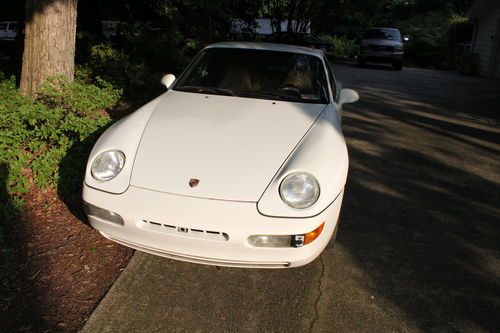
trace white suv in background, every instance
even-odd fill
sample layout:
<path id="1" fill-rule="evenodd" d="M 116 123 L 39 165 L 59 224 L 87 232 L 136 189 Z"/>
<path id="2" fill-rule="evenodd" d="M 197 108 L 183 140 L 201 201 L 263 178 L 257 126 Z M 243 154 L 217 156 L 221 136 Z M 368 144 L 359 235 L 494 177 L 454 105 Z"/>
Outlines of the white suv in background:
<path id="1" fill-rule="evenodd" d="M 16 38 L 18 31 L 18 22 L 14 21 L 1 21 L 0 24 L 0 40 L 13 40 Z"/>
<path id="2" fill-rule="evenodd" d="M 367 62 L 379 62 L 390 63 L 396 70 L 401 70 L 403 66 L 404 51 L 403 40 L 400 32 L 398 29 L 390 28 L 371 28 L 366 30 L 361 39 L 358 58 L 358 63 L 361 67 Z"/>

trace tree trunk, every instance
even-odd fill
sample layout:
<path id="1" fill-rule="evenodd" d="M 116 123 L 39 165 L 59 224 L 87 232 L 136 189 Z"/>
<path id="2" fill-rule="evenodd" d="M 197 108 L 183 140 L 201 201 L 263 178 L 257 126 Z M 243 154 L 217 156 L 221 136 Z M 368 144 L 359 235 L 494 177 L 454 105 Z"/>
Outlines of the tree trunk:
<path id="1" fill-rule="evenodd" d="M 24 49 L 20 87 L 21 92 L 32 97 L 47 78 L 53 76 L 62 75 L 72 82 L 74 78 L 74 64 L 75 52 L 77 0 L 26 0 L 26 19 Z"/>

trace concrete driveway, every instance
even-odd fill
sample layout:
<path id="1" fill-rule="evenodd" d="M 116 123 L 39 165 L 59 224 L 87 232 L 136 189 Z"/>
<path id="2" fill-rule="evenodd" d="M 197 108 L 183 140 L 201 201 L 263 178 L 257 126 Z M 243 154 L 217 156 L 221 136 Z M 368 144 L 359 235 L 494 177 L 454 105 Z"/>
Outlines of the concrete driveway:
<path id="1" fill-rule="evenodd" d="M 346 86 L 358 90 L 362 98 L 359 103 L 347 106 L 343 117 L 345 134 L 349 147 L 351 163 L 337 243 L 329 248 L 314 262 L 304 267 L 290 270 L 251 270 L 210 267 L 172 261 L 138 252 L 84 327 L 83 332 L 409 332 L 500 332 L 500 125 L 500 81 L 460 76 L 454 73 L 417 69 L 405 69 L 399 72 L 379 67 L 361 69 L 336 64 L 336 75 Z"/>

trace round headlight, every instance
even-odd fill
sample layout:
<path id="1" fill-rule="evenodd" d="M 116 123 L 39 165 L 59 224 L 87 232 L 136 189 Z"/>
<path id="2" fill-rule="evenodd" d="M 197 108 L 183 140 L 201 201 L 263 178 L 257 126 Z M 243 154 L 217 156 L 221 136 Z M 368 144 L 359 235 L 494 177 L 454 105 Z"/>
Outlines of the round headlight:
<path id="1" fill-rule="evenodd" d="M 292 173 L 283 180 L 280 186 L 280 196 L 285 203 L 291 207 L 301 209 L 311 207 L 317 200 L 320 193 L 320 187 L 315 177 L 307 173 Z"/>
<path id="2" fill-rule="evenodd" d="M 123 168 L 125 161 L 125 155 L 119 151 L 112 150 L 101 153 L 97 156 L 92 163 L 91 168 L 91 173 L 93 177 L 97 180 L 102 181 L 107 181 L 112 179 L 120 173 Z"/>

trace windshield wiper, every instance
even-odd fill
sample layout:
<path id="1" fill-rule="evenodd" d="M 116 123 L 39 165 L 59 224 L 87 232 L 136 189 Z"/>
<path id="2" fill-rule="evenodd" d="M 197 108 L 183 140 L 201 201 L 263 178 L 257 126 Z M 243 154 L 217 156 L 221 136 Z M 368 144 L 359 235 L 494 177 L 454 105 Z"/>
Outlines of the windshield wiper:
<path id="1" fill-rule="evenodd" d="M 188 85 L 190 86 L 186 86 L 176 87 L 175 90 L 190 92 L 205 93 L 216 94 L 232 96 L 236 96 L 232 90 L 228 89 L 212 87 L 200 86 Z"/>
<path id="2" fill-rule="evenodd" d="M 293 102 L 299 102 L 319 104 L 325 104 L 326 102 L 319 96 L 314 95 L 302 94 L 298 91 L 291 90 L 287 92 L 271 91 L 247 92 L 238 92 L 237 96 L 245 97 L 268 98 L 278 100 Z"/>
<path id="3" fill-rule="evenodd" d="M 295 94 L 286 93 L 282 92 L 260 91 L 258 92 L 239 92 L 238 94 L 239 96 L 248 97 L 273 97 L 279 100 L 290 101 L 296 102 L 301 100 L 300 96 L 295 96 Z"/>
<path id="4" fill-rule="evenodd" d="M 282 93 L 276 92 L 261 91 L 257 92 L 251 92 L 245 91 L 247 92 L 239 92 L 238 94 L 239 96 L 248 97 L 276 97 L 281 100 L 289 100 L 290 95 Z"/>

